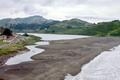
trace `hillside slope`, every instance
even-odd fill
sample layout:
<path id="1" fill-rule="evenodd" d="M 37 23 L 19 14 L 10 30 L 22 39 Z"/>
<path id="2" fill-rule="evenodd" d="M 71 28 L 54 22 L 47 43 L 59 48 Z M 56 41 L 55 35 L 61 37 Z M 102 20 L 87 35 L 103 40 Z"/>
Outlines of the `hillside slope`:
<path id="1" fill-rule="evenodd" d="M 55 24 L 51 25 L 50 26 L 47 30 L 43 30 L 42 32 L 49 33 L 53 33 L 66 34 L 79 34 L 80 30 L 85 27 L 92 27 L 92 24 L 85 21 L 83 21 L 79 19 L 72 19 L 70 20 L 65 20 Z M 40 32 L 41 32 L 41 31 L 40 30 Z"/>
<path id="2" fill-rule="evenodd" d="M 43 28 L 48 28 L 49 25 L 52 25 L 60 21 L 45 19 L 44 17 L 40 16 L 29 16 L 31 17 L 21 18 L 14 18 L 16 19 L 8 18 L 0 20 L 0 26 L 1 26 L 13 29 L 14 31 L 21 32 L 30 32 L 30 31 L 34 32 Z"/>
<path id="3" fill-rule="evenodd" d="M 40 16 L 31 16 L 29 17 L 23 18 L 19 18 L 13 19 L 9 18 L 0 20 L 0 26 L 11 28 L 13 31 L 18 32 L 32 32 L 45 33 L 62 34 L 69 34 L 82 35 L 103 36 L 120 36 L 120 21 L 118 20 L 116 20 L 108 22 L 102 22 L 95 24 L 91 23 L 78 19 L 75 18 L 75 19 L 66 20 L 62 21 L 53 20 L 45 19 L 44 17 Z"/>

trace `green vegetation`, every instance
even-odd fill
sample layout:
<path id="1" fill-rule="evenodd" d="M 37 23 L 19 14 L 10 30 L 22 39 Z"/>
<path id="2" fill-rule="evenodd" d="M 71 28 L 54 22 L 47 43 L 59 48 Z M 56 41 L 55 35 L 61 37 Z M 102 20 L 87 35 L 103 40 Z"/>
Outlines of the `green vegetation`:
<path id="1" fill-rule="evenodd" d="M 113 36 L 120 36 L 120 28 L 119 28 L 117 29 L 116 29 L 108 33 L 108 35 Z"/>
<path id="2" fill-rule="evenodd" d="M 108 22 L 104 22 L 93 25 L 93 27 L 84 28 L 81 33 L 82 34 L 89 35 L 102 36 L 120 36 L 120 21 L 116 20 L 114 21 Z"/>
<path id="3" fill-rule="evenodd" d="M 34 36 L 30 36 L 28 37 L 23 41 L 21 41 L 15 44 L 11 44 L 9 47 L 1 48 L 0 51 L 0 56 L 5 55 L 12 54 L 22 50 L 26 49 L 25 46 L 28 45 L 34 44 L 35 42 L 40 41 L 40 38 Z"/>
<path id="4" fill-rule="evenodd" d="M 24 40 L 22 43 L 22 44 L 27 45 L 31 45 L 35 43 L 36 42 L 40 41 L 41 38 L 39 37 L 33 36 L 29 36 L 28 39 Z"/>
<path id="5" fill-rule="evenodd" d="M 38 32 L 45 33 L 50 33 L 63 34 L 79 34 L 82 28 L 91 27 L 92 25 L 92 24 L 85 21 L 83 21 L 79 19 L 73 19 L 69 20 L 65 20 L 55 24 L 54 25 L 50 25 L 47 29 L 43 29 Z"/>
<path id="6" fill-rule="evenodd" d="M 82 22 L 82 21 L 75 19 L 77 20 L 70 20 L 64 21 L 60 23 L 50 26 L 47 30 L 43 31 L 45 30 L 42 30 L 42 34 L 44 31 L 44 33 L 48 33 L 63 34 L 69 34 L 82 35 L 97 36 L 120 36 L 120 21 L 118 20 L 113 21 L 109 22 L 103 22 L 96 24 L 91 24 L 86 22 Z"/>
<path id="7" fill-rule="evenodd" d="M 3 40 L 0 40 L 0 45 L 7 44 L 7 42 L 3 42 Z"/>
<path id="8" fill-rule="evenodd" d="M 14 44 L 9 47 L 5 48 L 1 48 L 0 51 L 0 56 L 10 54 L 14 53 L 21 50 L 25 49 L 24 45 L 19 43 L 18 44 Z"/>

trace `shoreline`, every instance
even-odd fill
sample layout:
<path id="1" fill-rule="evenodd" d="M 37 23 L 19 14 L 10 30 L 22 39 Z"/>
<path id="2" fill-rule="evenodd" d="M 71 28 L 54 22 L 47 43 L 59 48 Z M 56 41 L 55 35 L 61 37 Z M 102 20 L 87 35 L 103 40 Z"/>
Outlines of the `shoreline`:
<path id="1" fill-rule="evenodd" d="M 6 54 L 5 55 L 4 54 L 2 56 L 0 56 L 0 67 L 4 65 L 9 58 L 18 55 L 18 54 L 22 54 L 22 53 L 28 52 L 29 50 L 28 48 L 25 47 L 29 45 L 35 44 L 35 42 L 37 42 L 40 41 L 41 38 L 40 37 L 32 36 L 29 37 L 29 39 L 27 39 L 28 38 L 23 36 L 23 38 L 26 38 L 27 41 L 24 41 L 24 40 L 20 41 L 16 43 L 14 45 L 16 45 L 19 44 L 20 45 L 19 43 L 23 43 L 25 45 L 19 49 L 16 50 L 11 52 L 9 52 Z M 33 40 L 32 42 L 27 42 L 28 40 L 30 40 L 30 39 Z M 8 54 L 9 53 L 9 54 Z"/>
<path id="2" fill-rule="evenodd" d="M 50 41 L 50 45 L 40 46 L 37 47 L 42 48 L 46 51 L 41 54 L 37 54 L 31 58 L 35 60 L 31 62 L 27 62 L 16 65 L 2 67 L 0 70 L 0 78 L 7 80 L 13 79 L 16 80 L 64 80 L 64 78 L 67 74 L 68 73 L 73 75 L 73 76 L 79 73 L 81 69 L 81 67 L 92 60 L 102 52 L 110 49 L 120 44 L 120 38 L 112 37 L 91 37 L 93 38 L 88 38 L 68 40 Z M 13 78 L 11 75 L 11 74 L 15 76 Z M 19 77 L 19 76 L 23 76 L 24 77 Z"/>
<path id="3" fill-rule="evenodd" d="M 5 65 L 5 64 L 8 59 L 17 55 L 22 54 L 30 50 L 26 48 L 23 49 L 16 52 L 14 52 L 11 54 L 0 56 L 0 67 Z"/>
<path id="4" fill-rule="evenodd" d="M 116 46 L 111 49 L 108 50 L 110 51 L 105 51 L 103 52 L 88 63 L 82 66 L 81 73 L 80 71 L 77 75 L 73 76 L 69 74 L 66 76 L 65 75 L 65 79 L 63 80 L 94 80 L 92 79 L 99 80 L 115 80 L 113 79 L 119 80 L 119 64 L 120 66 L 119 62 L 120 56 L 119 52 L 120 50 L 120 45 L 119 45 L 117 46 Z"/>

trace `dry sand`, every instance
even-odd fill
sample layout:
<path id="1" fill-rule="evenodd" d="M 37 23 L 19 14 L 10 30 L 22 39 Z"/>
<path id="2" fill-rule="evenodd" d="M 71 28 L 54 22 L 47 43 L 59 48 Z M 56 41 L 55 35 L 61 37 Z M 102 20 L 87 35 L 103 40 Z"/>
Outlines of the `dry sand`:
<path id="1" fill-rule="evenodd" d="M 35 60 L 36 61 L 22 63 L 17 65 L 7 66 L 1 66 L 0 71 L 0 80 L 64 80 L 64 77 L 69 73 L 73 75 L 75 75 L 80 72 L 81 67 L 85 64 L 87 63 L 102 52 L 106 50 L 108 50 L 120 44 L 120 38 L 114 37 L 92 37 L 90 38 L 76 39 L 72 40 L 68 40 L 52 41 L 51 40 L 50 45 L 46 46 L 37 46 L 46 50 L 46 51 L 41 54 L 36 55 L 31 58 Z"/>

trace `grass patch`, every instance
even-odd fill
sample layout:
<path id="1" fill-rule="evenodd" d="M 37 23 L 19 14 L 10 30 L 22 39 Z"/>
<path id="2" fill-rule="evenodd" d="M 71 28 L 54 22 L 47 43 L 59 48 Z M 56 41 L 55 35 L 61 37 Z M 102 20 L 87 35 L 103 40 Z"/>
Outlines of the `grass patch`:
<path id="1" fill-rule="evenodd" d="M 11 54 L 19 52 L 17 51 L 25 50 L 27 48 L 24 46 L 29 45 L 31 45 L 38 41 L 40 41 L 40 38 L 38 37 L 32 36 L 28 36 L 30 37 L 26 37 L 25 40 L 19 42 L 15 44 L 11 44 L 9 47 L 3 48 L 0 49 L 0 56 Z M 3 44 L 2 41 L 1 44 Z"/>
<path id="2" fill-rule="evenodd" d="M 0 40 L 0 45 L 7 44 L 7 42 L 3 42 L 3 40 Z"/>

